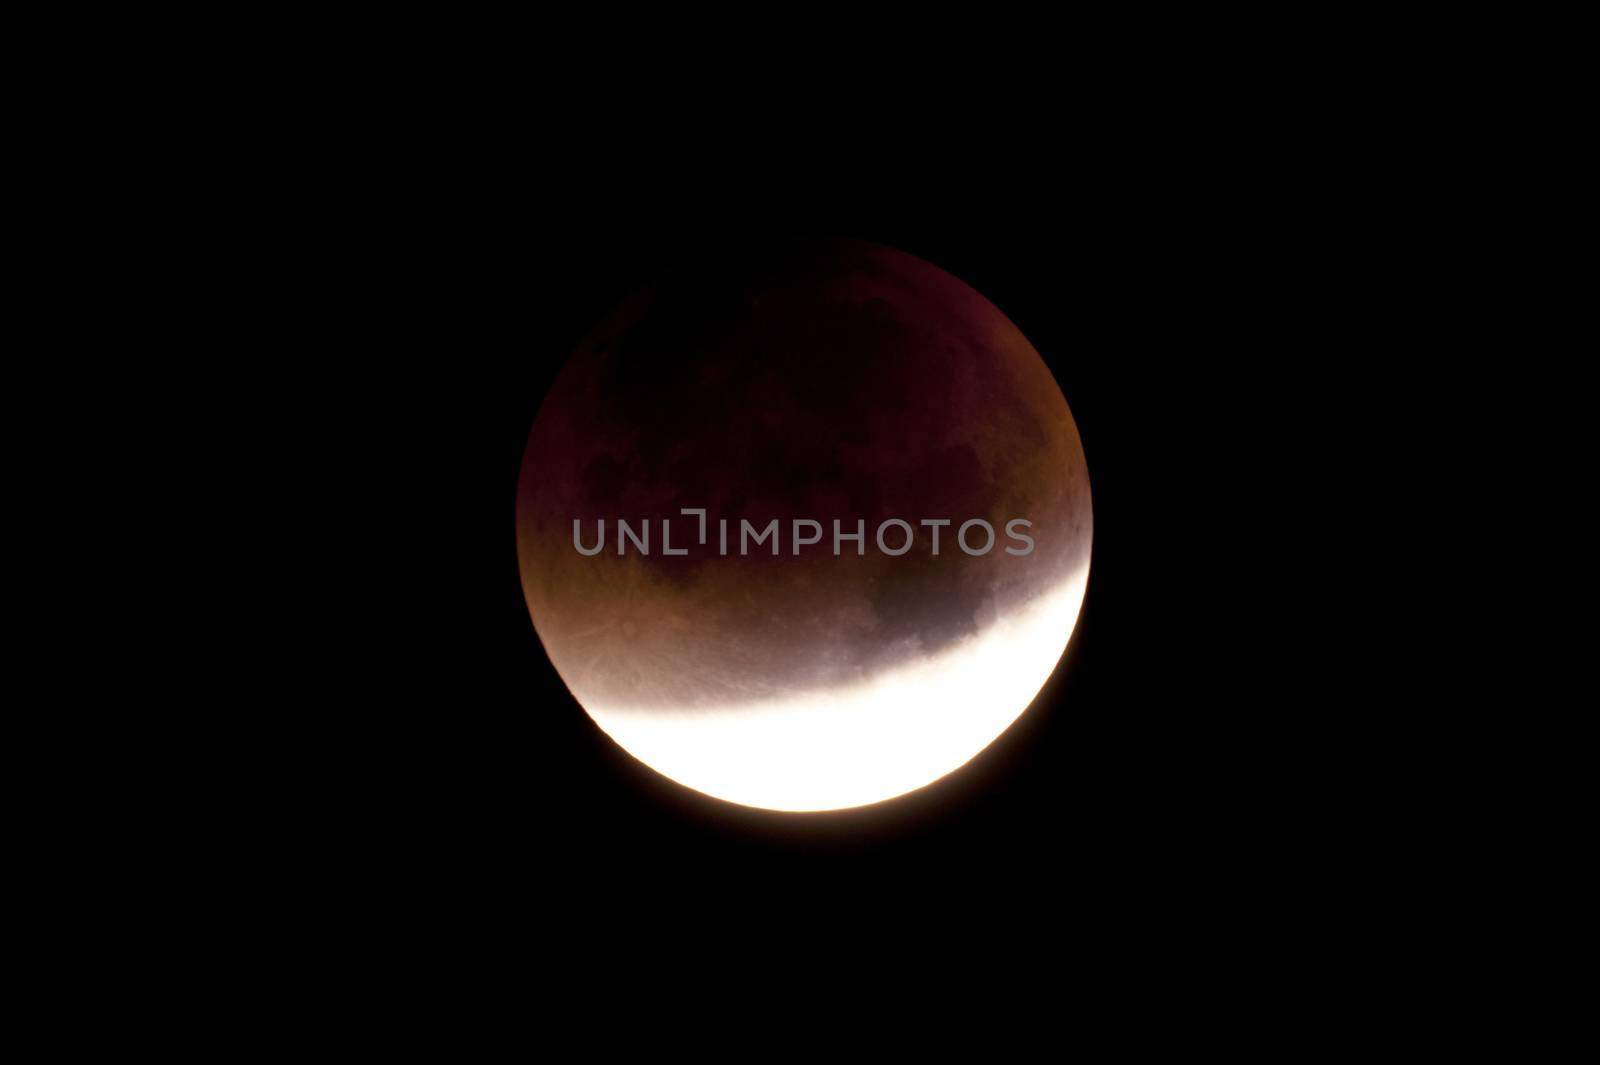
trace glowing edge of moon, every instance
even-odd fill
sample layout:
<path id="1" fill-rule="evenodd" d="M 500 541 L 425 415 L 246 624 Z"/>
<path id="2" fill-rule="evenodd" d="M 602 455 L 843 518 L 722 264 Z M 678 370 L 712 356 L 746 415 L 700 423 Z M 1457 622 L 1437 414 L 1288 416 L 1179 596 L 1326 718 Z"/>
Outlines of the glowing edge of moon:
<path id="1" fill-rule="evenodd" d="M 698 792 L 737 804 L 778 811 L 811 812 L 844 809 L 889 800 L 934 782 L 972 760 L 1024 714 L 1057 667 L 1076 627 L 1088 579 L 1087 557 L 1074 574 L 1021 609 L 933 659 L 889 671 L 860 686 L 743 706 L 677 711 L 656 707 L 592 706 L 577 697 L 596 724 L 631 755 L 659 773 Z"/>

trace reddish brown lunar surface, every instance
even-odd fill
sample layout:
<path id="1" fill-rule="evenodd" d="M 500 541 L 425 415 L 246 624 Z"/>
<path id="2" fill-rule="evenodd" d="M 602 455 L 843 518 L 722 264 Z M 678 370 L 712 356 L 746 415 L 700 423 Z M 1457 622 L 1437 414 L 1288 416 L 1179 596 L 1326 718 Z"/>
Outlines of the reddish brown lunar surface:
<path id="1" fill-rule="evenodd" d="M 863 242 L 835 240 L 788 244 L 731 261 L 686 263 L 618 309 L 573 354 L 541 406 L 525 452 L 517 501 L 518 558 L 530 615 L 555 668 L 593 720 L 638 759 L 684 785 L 736 803 L 785 810 L 833 809 L 884 800 L 929 783 L 968 761 L 1024 712 L 1061 657 L 1079 614 L 1089 563 L 1092 523 L 1085 455 L 1064 396 L 1036 351 L 1000 311 L 963 282 L 908 254 Z M 915 536 L 905 555 L 886 555 L 873 534 L 890 517 L 908 522 Z M 991 550 L 970 556 L 956 542 L 959 526 L 983 518 L 995 531 Z M 740 553 L 742 521 L 759 531 L 778 519 L 778 555 L 769 540 Z M 618 538 L 618 521 L 649 530 L 649 554 Z M 816 521 L 821 540 L 795 548 L 794 519 Z M 590 557 L 574 548 L 574 520 L 587 550 L 605 521 L 604 549 Z M 1033 550 L 1005 533 L 1013 519 L 1025 519 Z M 701 543 L 699 518 L 681 509 L 705 509 L 707 537 Z M 898 551 L 906 534 L 896 527 L 884 539 Z M 943 519 L 936 553 L 927 520 Z M 988 537 L 975 526 L 966 540 L 976 550 Z M 866 538 L 834 542 L 834 527 Z M 664 553 L 663 519 L 675 552 Z"/>

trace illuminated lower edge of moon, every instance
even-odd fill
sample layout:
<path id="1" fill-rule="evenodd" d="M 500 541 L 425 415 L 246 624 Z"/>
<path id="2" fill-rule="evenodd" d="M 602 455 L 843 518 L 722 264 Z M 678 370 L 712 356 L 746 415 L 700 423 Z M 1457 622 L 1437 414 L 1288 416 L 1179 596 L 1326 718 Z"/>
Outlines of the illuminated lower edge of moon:
<path id="1" fill-rule="evenodd" d="M 1029 707 L 1065 653 L 1080 612 L 1087 580 L 1087 563 L 1072 576 L 1016 612 L 933 659 L 888 671 L 862 685 L 745 706 L 684 710 L 584 705 L 587 712 L 614 741 L 647 766 L 690 789 L 736 804 L 779 811 L 810 812 L 844 809 L 885 801 L 922 787 L 965 765 L 1010 727 Z"/>

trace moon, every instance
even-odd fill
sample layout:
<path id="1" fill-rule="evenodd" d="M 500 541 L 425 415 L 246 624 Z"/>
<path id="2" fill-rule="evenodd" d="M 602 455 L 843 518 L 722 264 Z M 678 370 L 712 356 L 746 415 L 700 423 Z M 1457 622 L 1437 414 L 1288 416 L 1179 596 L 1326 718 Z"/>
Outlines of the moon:
<path id="1" fill-rule="evenodd" d="M 516 529 L 520 575 L 534 628 L 562 680 L 595 724 L 639 761 L 688 788 L 735 804 L 781 811 L 829 811 L 885 801 L 927 785 L 968 763 L 1026 711 L 1061 659 L 1080 615 L 1089 569 L 1093 517 L 1083 444 L 1063 393 L 1030 341 L 983 295 L 932 264 L 891 248 L 849 239 L 791 241 L 716 257 L 690 254 L 594 328 L 558 373 L 531 427 L 517 488 Z M 757 534 L 776 520 L 774 539 L 741 542 L 745 522 Z"/>

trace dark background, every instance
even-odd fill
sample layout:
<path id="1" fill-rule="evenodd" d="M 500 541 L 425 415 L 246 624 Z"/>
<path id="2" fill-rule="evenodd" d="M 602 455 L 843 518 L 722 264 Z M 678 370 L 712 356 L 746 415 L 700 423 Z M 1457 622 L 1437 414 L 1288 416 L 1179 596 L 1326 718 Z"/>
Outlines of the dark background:
<path id="1" fill-rule="evenodd" d="M 1039 174 L 1029 186 L 889 183 L 829 197 L 642 194 L 625 179 L 528 198 L 501 181 L 467 189 L 367 251 L 384 265 L 363 300 L 380 339 L 354 389 L 365 414 L 348 483 L 360 514 L 347 579 L 363 582 L 365 611 L 351 622 L 351 681 L 326 756 L 337 771 L 354 764 L 328 846 L 336 857 L 438 896 L 471 928 L 512 912 L 544 929 L 624 926 L 665 906 L 680 920 L 737 937 L 771 905 L 858 927 L 980 913 L 1005 937 L 1116 926 L 1136 913 L 1145 927 L 1208 928 L 1194 917 L 1221 901 L 1235 908 L 1315 871 L 1332 796 L 1309 783 L 1328 771 L 1327 745 L 1350 721 L 1333 716 L 1322 638 L 1340 581 L 1304 536 L 1320 519 L 1304 495 L 1328 360 L 1322 306 L 1272 215 L 1231 189 L 1130 171 L 1084 180 L 1062 171 Z M 735 255 L 749 242 L 825 232 L 881 242 L 925 258 L 980 290 L 1028 335 L 1059 381 L 1084 439 L 1096 525 L 1087 601 L 1065 659 L 1030 711 L 967 767 L 907 797 L 855 811 L 798 816 L 749 810 L 701 796 L 653 774 L 606 738 L 565 690 L 533 630 L 518 581 L 513 508 L 522 448 L 546 386 L 583 335 L 624 297 L 683 255 Z M 1326 224 L 1304 216 L 1301 240 Z"/>

